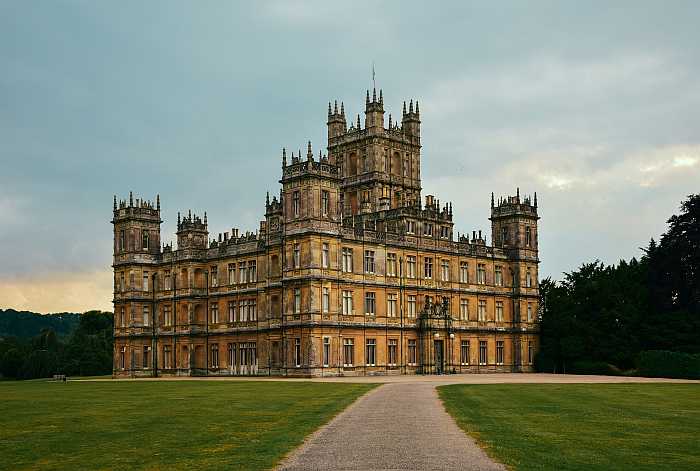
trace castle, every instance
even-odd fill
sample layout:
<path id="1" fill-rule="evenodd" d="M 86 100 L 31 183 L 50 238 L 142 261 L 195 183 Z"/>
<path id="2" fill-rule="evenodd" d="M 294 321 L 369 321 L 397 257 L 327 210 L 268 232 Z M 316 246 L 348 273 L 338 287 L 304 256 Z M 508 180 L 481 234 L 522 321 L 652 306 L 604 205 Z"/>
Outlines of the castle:
<path id="1" fill-rule="evenodd" d="M 476 230 L 470 235 L 454 235 L 452 203 L 442 205 L 432 194 L 421 198 L 420 157 L 420 114 L 418 102 L 404 104 L 401 122 L 386 121 L 382 92 L 367 92 L 364 123 L 347 121 L 343 104 L 328 107 L 328 152 L 314 157 L 310 141 L 305 154 L 283 151 L 280 197 L 266 198 L 265 217 L 256 233 L 225 232 L 210 240 L 207 215 L 178 214 L 177 247 L 160 244 L 161 202 L 114 198 L 114 376 L 239 375 L 323 376 L 468 372 L 531 372 L 538 343 L 538 222 L 537 197 L 510 196 L 491 200 L 491 244 Z"/>

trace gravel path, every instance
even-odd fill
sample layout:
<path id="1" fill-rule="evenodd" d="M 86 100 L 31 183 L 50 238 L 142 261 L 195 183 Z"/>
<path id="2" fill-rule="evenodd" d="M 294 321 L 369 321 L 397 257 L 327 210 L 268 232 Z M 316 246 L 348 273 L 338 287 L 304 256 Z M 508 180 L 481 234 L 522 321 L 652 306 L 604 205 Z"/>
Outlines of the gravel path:
<path id="1" fill-rule="evenodd" d="M 279 470 L 415 470 L 506 470 L 504 466 L 493 462 L 457 425 L 444 409 L 435 389 L 435 384 L 415 382 L 385 384 L 371 391 L 333 419 L 330 423 L 310 436 L 305 443 L 280 464 Z"/>

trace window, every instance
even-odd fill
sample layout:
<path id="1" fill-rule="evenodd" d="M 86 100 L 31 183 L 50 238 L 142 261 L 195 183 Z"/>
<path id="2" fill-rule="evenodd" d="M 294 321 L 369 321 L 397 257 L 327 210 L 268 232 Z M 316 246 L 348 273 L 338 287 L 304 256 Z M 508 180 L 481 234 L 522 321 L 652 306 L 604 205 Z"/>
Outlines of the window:
<path id="1" fill-rule="evenodd" d="M 528 226 L 526 226 L 525 231 L 525 245 L 528 247 L 532 246 L 531 245 L 531 228 Z"/>
<path id="2" fill-rule="evenodd" d="M 212 345 L 211 346 L 211 367 L 214 368 L 219 368 L 219 351 L 218 344 L 214 344 Z"/>
<path id="3" fill-rule="evenodd" d="M 144 305 L 143 308 L 143 326 L 148 326 L 149 324 L 149 316 L 150 318 L 149 307 L 146 305 Z"/>
<path id="4" fill-rule="evenodd" d="M 246 283 L 246 263 L 244 262 L 239 262 L 238 266 L 239 274 L 239 283 L 242 284 Z"/>
<path id="5" fill-rule="evenodd" d="M 324 313 L 328 313 L 329 311 L 330 299 L 330 288 L 326 287 L 322 287 L 322 312 Z"/>
<path id="6" fill-rule="evenodd" d="M 414 256 L 407 256 L 406 261 L 407 259 L 407 277 L 410 278 L 415 278 L 416 276 L 416 257 Z"/>
<path id="7" fill-rule="evenodd" d="M 424 235 L 427 236 L 432 236 L 432 232 L 433 226 L 431 223 L 424 223 L 423 227 L 424 229 Z"/>
<path id="8" fill-rule="evenodd" d="M 228 322 L 231 323 L 235 322 L 235 308 L 236 304 L 233 300 L 228 303 Z"/>
<path id="9" fill-rule="evenodd" d="M 322 268 L 328 268 L 329 266 L 329 244 L 327 243 L 323 243 L 322 245 L 321 262 Z"/>
<path id="10" fill-rule="evenodd" d="M 301 365 L 301 342 L 300 338 L 295 338 L 294 345 L 294 363 L 296 367 L 300 367 Z"/>
<path id="11" fill-rule="evenodd" d="M 398 343 L 397 339 L 388 339 L 388 366 L 396 366 L 397 362 L 397 347 Z"/>
<path id="12" fill-rule="evenodd" d="M 503 322 L 504 318 L 503 313 L 503 301 L 496 301 L 496 321 L 499 322 Z"/>
<path id="13" fill-rule="evenodd" d="M 294 291 L 294 314 L 299 314 L 301 310 L 301 289 L 299 288 L 295 288 Z"/>
<path id="14" fill-rule="evenodd" d="M 343 365 L 346 367 L 352 367 L 354 363 L 354 340 L 350 338 L 346 338 L 342 341 L 344 342 L 343 347 Z"/>
<path id="15" fill-rule="evenodd" d="M 132 289 L 132 290 L 136 288 L 135 281 L 135 274 L 132 272 L 130 272 L 129 277 L 130 280 L 129 285 L 130 289 Z"/>
<path id="16" fill-rule="evenodd" d="M 388 253 L 387 256 L 386 275 L 392 277 L 396 276 L 397 272 L 397 263 L 396 254 L 394 253 Z"/>
<path id="17" fill-rule="evenodd" d="M 496 344 L 496 364 L 499 365 L 503 365 L 504 361 L 504 342 L 502 341 L 497 341 Z"/>
<path id="18" fill-rule="evenodd" d="M 239 300 L 239 321 L 243 322 L 247 320 L 247 315 L 246 302 L 243 300 Z"/>
<path id="19" fill-rule="evenodd" d="M 375 315 L 375 293 L 373 292 L 367 292 L 365 295 L 365 314 L 370 315 Z"/>
<path id="20" fill-rule="evenodd" d="M 119 249 L 120 251 L 124 251 L 125 249 L 125 231 L 123 230 L 121 230 L 119 234 Z"/>
<path id="21" fill-rule="evenodd" d="M 441 280 L 444 281 L 449 281 L 449 260 L 445 259 L 444 258 L 441 262 Z"/>
<path id="22" fill-rule="evenodd" d="M 163 322 L 164 326 L 171 326 L 172 324 L 171 313 L 170 306 L 167 306 L 167 305 L 163 307 Z"/>
<path id="23" fill-rule="evenodd" d="M 236 344 L 234 343 L 229 343 L 228 346 L 228 364 L 229 368 L 233 368 L 236 362 Z"/>
<path id="24" fill-rule="evenodd" d="M 532 305 L 533 304 L 529 303 L 527 305 L 527 322 L 532 322 L 533 318 L 532 314 L 533 312 Z"/>
<path id="25" fill-rule="evenodd" d="M 322 362 L 324 367 L 328 367 L 330 363 L 331 345 L 331 341 L 330 337 L 323 337 L 323 355 Z"/>
<path id="26" fill-rule="evenodd" d="M 397 313 L 397 306 L 398 302 L 397 301 L 398 299 L 397 294 L 393 293 L 387 295 L 387 316 L 390 317 L 396 317 Z"/>
<path id="27" fill-rule="evenodd" d="M 329 211 L 329 192 L 326 190 L 322 190 L 321 195 L 321 213 L 324 217 L 328 215 Z"/>
<path id="28" fill-rule="evenodd" d="M 449 226 L 441 226 L 440 229 L 440 237 L 444 239 L 450 238 L 449 237 Z"/>
<path id="29" fill-rule="evenodd" d="M 407 221 L 407 225 L 406 232 L 409 234 L 415 234 L 415 228 L 416 224 L 415 221 L 411 220 L 409 220 Z"/>
<path id="30" fill-rule="evenodd" d="M 164 289 L 166 290 L 170 290 L 172 289 L 171 284 L 171 276 L 170 272 L 166 272 L 164 276 Z"/>
<path id="31" fill-rule="evenodd" d="M 460 319 L 463 320 L 468 320 L 468 299 L 461 299 L 460 302 Z"/>
<path id="32" fill-rule="evenodd" d="M 528 287 L 528 288 L 533 286 L 532 278 L 532 274 L 530 268 L 527 268 L 526 271 L 526 279 L 525 286 Z"/>
<path id="33" fill-rule="evenodd" d="M 300 192 L 296 190 L 293 194 L 293 217 L 298 218 L 300 214 Z"/>
<path id="34" fill-rule="evenodd" d="M 296 243 L 295 242 L 293 249 L 293 267 L 297 270 L 300 266 L 300 244 Z"/>
<path id="35" fill-rule="evenodd" d="M 257 319 L 257 303 L 256 299 L 253 299 L 249 301 L 249 320 L 252 321 L 256 321 Z"/>
<path id="36" fill-rule="evenodd" d="M 165 345 L 163 351 L 163 368 L 168 369 L 172 368 L 171 353 L 171 348 L 169 345 Z"/>
<path id="37" fill-rule="evenodd" d="M 144 346 L 143 349 L 143 360 L 142 365 L 143 369 L 148 369 L 149 367 L 149 353 L 151 349 L 149 346 Z"/>
<path id="38" fill-rule="evenodd" d="M 425 257 L 424 260 L 424 278 L 427 279 L 432 279 L 432 274 L 433 262 L 431 257 Z"/>
<path id="39" fill-rule="evenodd" d="M 122 347 L 120 351 L 120 369 L 124 370 L 126 368 L 125 367 L 126 347 Z"/>
<path id="40" fill-rule="evenodd" d="M 125 309 L 126 308 L 122 307 L 120 309 L 120 325 L 121 327 L 125 327 Z"/>
<path id="41" fill-rule="evenodd" d="M 365 273 L 373 274 L 375 271 L 375 252 L 371 250 L 365 250 L 364 261 L 364 269 Z"/>
<path id="42" fill-rule="evenodd" d="M 417 309 L 416 308 L 416 295 L 408 295 L 407 310 L 407 317 L 411 318 L 415 318 L 416 316 Z"/>
<path id="43" fill-rule="evenodd" d="M 342 293 L 342 315 L 353 315 L 353 305 L 352 292 L 348 290 L 344 290 Z"/>
<path id="44" fill-rule="evenodd" d="M 411 365 L 416 365 L 416 360 L 417 356 L 416 351 L 416 340 L 414 339 L 409 339 L 408 342 L 408 364 Z"/>
<path id="45" fill-rule="evenodd" d="M 125 291 L 125 275 L 122 271 L 122 273 L 120 273 L 120 291 L 123 292 Z"/>
<path id="46" fill-rule="evenodd" d="M 148 291 L 149 289 L 149 276 L 147 271 L 144 271 L 143 274 L 143 291 Z"/>
<path id="47" fill-rule="evenodd" d="M 486 268 L 485 264 L 478 264 L 477 267 L 477 283 L 482 285 L 486 283 Z"/>
<path id="48" fill-rule="evenodd" d="M 252 260 L 248 262 L 248 282 L 256 282 L 257 280 L 257 265 L 256 267 L 257 262 L 254 260 Z"/>
<path id="49" fill-rule="evenodd" d="M 479 344 L 479 365 L 486 365 L 487 363 L 487 342 L 485 341 L 480 341 Z"/>
<path id="50" fill-rule="evenodd" d="M 503 282 L 502 267 L 500 266 L 496 266 L 495 269 L 495 273 L 494 282 L 496 286 L 503 286 Z"/>
<path id="51" fill-rule="evenodd" d="M 236 280 L 235 276 L 236 272 L 236 267 L 235 263 L 230 263 L 232 264 L 228 264 L 228 284 L 231 285 L 235 284 Z"/>
<path id="52" fill-rule="evenodd" d="M 508 243 L 508 231 L 506 227 L 503 227 L 501 230 L 501 245 L 507 245 Z"/>
<path id="53" fill-rule="evenodd" d="M 463 340 L 461 341 L 460 352 L 460 361 L 461 365 L 469 365 L 469 360 L 470 354 L 469 350 L 470 348 L 470 344 L 468 340 Z"/>
<path id="54" fill-rule="evenodd" d="M 353 253 L 352 248 L 342 248 L 342 271 L 350 274 L 353 270 L 353 262 L 352 264 L 353 257 Z"/>
<path id="55" fill-rule="evenodd" d="M 143 230 L 142 233 L 142 246 L 143 250 L 148 250 L 149 248 L 149 231 L 147 230 Z"/>
<path id="56" fill-rule="evenodd" d="M 468 269 L 468 262 L 464 261 L 463 261 L 461 262 L 460 263 L 460 282 L 463 283 L 467 283 L 469 282 Z"/>
<path id="57" fill-rule="evenodd" d="M 533 364 L 534 360 L 534 346 L 532 341 L 528 341 L 528 364 Z"/>
<path id="58" fill-rule="evenodd" d="M 487 320 L 486 317 L 487 316 L 486 309 L 487 303 L 486 305 L 486 300 L 479 300 L 478 309 L 478 321 L 483 322 Z"/>
<path id="59" fill-rule="evenodd" d="M 210 268 L 211 278 L 211 287 L 217 287 L 218 285 L 218 269 L 215 265 Z"/>
<path id="60" fill-rule="evenodd" d="M 376 339 L 366 339 L 366 366 L 375 366 L 376 362 Z"/>

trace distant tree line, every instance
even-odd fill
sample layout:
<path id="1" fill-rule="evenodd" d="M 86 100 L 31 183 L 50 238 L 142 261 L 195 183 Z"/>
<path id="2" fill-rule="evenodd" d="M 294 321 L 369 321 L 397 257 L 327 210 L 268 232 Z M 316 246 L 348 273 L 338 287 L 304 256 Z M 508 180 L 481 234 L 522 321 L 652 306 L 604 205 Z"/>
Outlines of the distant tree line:
<path id="1" fill-rule="evenodd" d="M 113 320 L 112 313 L 96 311 L 90 311 L 83 314 L 71 314 L 67 316 L 75 316 L 75 325 L 70 332 L 60 331 L 66 335 L 58 335 L 52 326 L 42 328 L 39 333 L 31 337 L 0 334 L 0 377 L 22 379 L 50 377 L 56 374 L 64 374 L 70 376 L 81 376 L 110 374 L 112 370 Z M 50 316 L 43 316 L 31 313 L 23 313 L 18 324 L 41 324 L 43 318 L 47 318 L 51 324 Z M 30 314 L 39 318 L 28 322 L 29 317 L 23 314 Z M 0 313 L 0 321 L 8 313 Z"/>
<path id="2" fill-rule="evenodd" d="M 640 368 L 639 373 L 659 375 L 664 371 L 669 376 L 700 377 L 700 195 L 691 195 L 681 205 L 681 212 L 668 220 L 668 229 L 657 242 L 652 239 L 639 260 L 621 261 L 617 265 L 606 266 L 598 261 L 584 264 L 578 270 L 565 274 L 563 281 L 543 280 L 540 285 L 541 303 L 541 347 L 536 360 L 538 370 L 547 372 L 612 373 Z"/>

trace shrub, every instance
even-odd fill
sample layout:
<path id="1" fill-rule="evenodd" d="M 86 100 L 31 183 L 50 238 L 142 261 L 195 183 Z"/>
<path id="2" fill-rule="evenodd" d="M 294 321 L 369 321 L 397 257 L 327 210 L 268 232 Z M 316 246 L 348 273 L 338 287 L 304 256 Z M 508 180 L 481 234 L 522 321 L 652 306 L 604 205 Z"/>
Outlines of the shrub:
<path id="1" fill-rule="evenodd" d="M 577 374 L 611 375 L 620 375 L 621 371 L 616 366 L 600 361 L 578 361 L 573 363 L 571 372 Z"/>
<path id="2" fill-rule="evenodd" d="M 678 378 L 695 379 L 700 379 L 700 354 L 691 354 L 667 351 L 645 351 L 640 353 L 639 358 L 639 376 Z"/>

